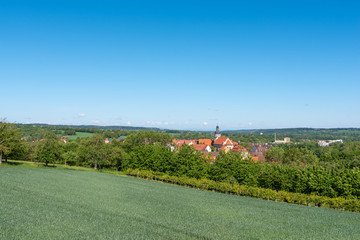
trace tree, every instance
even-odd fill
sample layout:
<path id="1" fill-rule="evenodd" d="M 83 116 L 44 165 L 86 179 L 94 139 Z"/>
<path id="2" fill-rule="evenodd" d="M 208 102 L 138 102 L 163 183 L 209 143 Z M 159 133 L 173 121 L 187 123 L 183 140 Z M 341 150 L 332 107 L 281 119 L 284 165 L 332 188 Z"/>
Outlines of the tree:
<path id="1" fill-rule="evenodd" d="M 140 145 L 152 145 L 156 143 L 161 143 L 159 144 L 165 145 L 170 143 L 171 139 L 170 135 L 165 133 L 160 133 L 152 131 L 145 131 L 141 130 L 139 131 L 131 134 L 126 138 L 126 142 L 125 142 L 127 147 L 132 147 Z"/>
<path id="2" fill-rule="evenodd" d="M 102 134 L 97 133 L 88 138 L 84 139 L 80 142 L 78 156 L 79 162 L 85 164 L 83 163 L 90 165 L 94 167 L 94 169 L 100 169 L 106 157 L 106 150 L 104 140 L 104 138 Z"/>
<path id="3" fill-rule="evenodd" d="M 117 170 L 121 169 L 125 161 L 129 160 L 129 155 L 125 152 L 127 151 L 123 150 L 119 143 L 118 144 L 115 140 L 112 145 L 108 144 L 107 145 L 108 149 L 107 150 L 108 154 L 109 162 L 111 166 L 115 166 Z"/>
<path id="4" fill-rule="evenodd" d="M 48 163 L 59 159 L 61 155 L 60 148 L 58 141 L 55 134 L 51 132 L 47 132 L 44 139 L 43 140 L 38 142 L 35 149 L 34 155 L 34 159 L 40 162 L 45 162 L 46 166 L 48 166 Z"/>
<path id="5" fill-rule="evenodd" d="M 14 124 L 7 123 L 4 121 L 0 121 L 0 164 L 2 164 L 2 158 L 3 154 L 6 155 L 10 154 L 13 149 L 17 147 L 17 144 L 20 144 L 20 140 L 21 138 L 20 134 L 18 130 Z"/>

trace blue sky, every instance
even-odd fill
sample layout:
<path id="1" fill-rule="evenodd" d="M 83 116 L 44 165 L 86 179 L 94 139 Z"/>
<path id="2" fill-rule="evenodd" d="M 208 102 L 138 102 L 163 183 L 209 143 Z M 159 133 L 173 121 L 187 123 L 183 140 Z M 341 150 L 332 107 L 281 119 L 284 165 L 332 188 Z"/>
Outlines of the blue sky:
<path id="1" fill-rule="evenodd" d="M 222 129 L 243 129 L 305 127 L 360 127 L 360 1 L 90 1 L 27 1 L 5 0 L 0 2 L 0 118 L 19 123 L 83 124 L 144 126 L 177 129 L 196 129 L 213 130 L 218 122 Z"/>

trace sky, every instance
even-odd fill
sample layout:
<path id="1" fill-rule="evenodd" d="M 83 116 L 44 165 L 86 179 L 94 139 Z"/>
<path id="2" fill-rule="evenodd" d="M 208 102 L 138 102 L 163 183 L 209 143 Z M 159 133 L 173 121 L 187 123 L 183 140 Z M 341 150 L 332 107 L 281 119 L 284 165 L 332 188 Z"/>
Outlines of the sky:
<path id="1" fill-rule="evenodd" d="M 354 1 L 210 1 L 175 1 L 107 1 L 80 1 L 74 0 L 34 1 L 1 0 L 0 5 L 0 119 L 16 123 L 81 124 L 155 127 L 170 129 L 213 130 L 218 123 L 221 130 L 309 127 L 319 128 L 360 127 L 360 1 Z"/>

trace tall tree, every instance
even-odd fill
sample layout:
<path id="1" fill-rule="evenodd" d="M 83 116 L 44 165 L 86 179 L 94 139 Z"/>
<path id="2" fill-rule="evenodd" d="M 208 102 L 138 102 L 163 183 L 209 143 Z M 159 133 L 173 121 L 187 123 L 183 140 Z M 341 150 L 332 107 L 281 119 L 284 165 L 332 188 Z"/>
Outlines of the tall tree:
<path id="1" fill-rule="evenodd" d="M 44 162 L 47 166 L 49 162 L 54 162 L 54 161 L 59 159 L 61 155 L 60 147 L 58 141 L 58 140 L 55 134 L 51 132 L 47 132 L 44 139 L 38 143 L 35 149 L 34 158 L 40 162 Z"/>
<path id="2" fill-rule="evenodd" d="M 102 134 L 96 133 L 90 137 L 81 141 L 79 147 L 78 158 L 80 163 L 87 163 L 97 169 L 101 168 L 106 157 L 106 152 L 104 140 L 104 136 Z"/>
<path id="3" fill-rule="evenodd" d="M 3 154 L 7 155 L 11 153 L 12 149 L 16 148 L 16 144 L 19 144 L 20 140 L 21 137 L 19 132 L 14 124 L 11 124 L 4 121 L 0 121 L 0 164 L 2 164 L 2 158 Z"/>

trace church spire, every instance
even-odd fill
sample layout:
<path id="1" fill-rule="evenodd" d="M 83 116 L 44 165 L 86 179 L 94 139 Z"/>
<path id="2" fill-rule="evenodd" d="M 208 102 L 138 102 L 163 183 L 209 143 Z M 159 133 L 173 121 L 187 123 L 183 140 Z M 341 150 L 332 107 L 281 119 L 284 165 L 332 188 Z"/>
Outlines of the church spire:
<path id="1" fill-rule="evenodd" d="M 219 127 L 217 124 L 215 133 L 214 137 L 215 141 L 218 137 L 221 137 L 221 133 L 219 129 Z"/>

